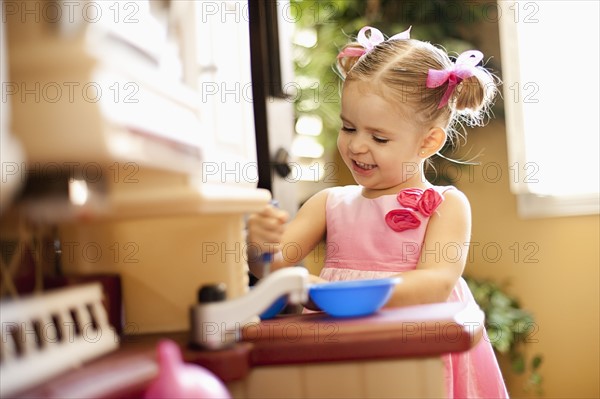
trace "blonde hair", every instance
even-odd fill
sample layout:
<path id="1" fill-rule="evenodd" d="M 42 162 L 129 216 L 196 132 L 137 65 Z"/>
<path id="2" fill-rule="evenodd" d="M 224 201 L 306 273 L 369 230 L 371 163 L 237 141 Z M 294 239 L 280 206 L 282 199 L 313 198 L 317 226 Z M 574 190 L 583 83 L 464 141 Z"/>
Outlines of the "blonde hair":
<path id="1" fill-rule="evenodd" d="M 456 86 L 447 104 L 439 108 L 442 98 L 448 87 L 448 81 L 437 88 L 427 88 L 426 83 L 429 69 L 441 70 L 450 68 L 454 65 L 445 51 L 427 42 L 409 39 L 407 40 L 385 40 L 361 56 L 340 56 L 337 61 L 337 69 L 344 82 L 358 81 L 369 83 L 385 97 L 406 107 L 411 117 L 415 118 L 415 122 L 423 124 L 428 127 L 439 126 L 445 128 L 451 140 L 456 132 L 453 126 L 464 122 L 470 126 L 481 125 L 488 109 L 492 104 L 497 91 L 497 87 L 494 76 L 483 67 L 477 67 L 474 75 L 465 79 Z M 364 49 L 358 42 L 346 44 L 342 52 L 348 48 Z"/>

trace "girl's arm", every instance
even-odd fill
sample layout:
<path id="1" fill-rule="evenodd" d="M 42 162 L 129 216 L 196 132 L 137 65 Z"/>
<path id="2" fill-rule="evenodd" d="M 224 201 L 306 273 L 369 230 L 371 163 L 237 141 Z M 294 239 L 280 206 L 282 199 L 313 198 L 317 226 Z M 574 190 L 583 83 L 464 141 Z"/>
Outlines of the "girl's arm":
<path id="1" fill-rule="evenodd" d="M 468 254 L 469 243 L 471 232 L 471 214 L 469 202 L 463 193 L 457 190 L 450 190 L 444 193 L 445 199 L 432 216 L 429 222 L 423 244 L 420 259 L 415 270 L 401 273 L 402 281 L 398 286 L 386 306 L 405 306 L 409 305 L 442 302 L 446 301 L 463 272 Z"/>
<path id="2" fill-rule="evenodd" d="M 247 223 L 248 229 L 248 249 L 255 253 L 248 253 L 250 271 L 257 277 L 262 277 L 262 265 L 259 259 L 259 253 L 271 250 L 275 253 L 271 266 L 271 270 L 276 270 L 280 268 L 297 264 L 304 259 L 325 236 L 326 226 L 325 208 L 328 188 L 317 193 L 304 203 L 297 213 L 294 219 L 285 225 L 287 217 L 283 217 L 282 211 L 269 206 L 259 213 L 250 216 Z"/>

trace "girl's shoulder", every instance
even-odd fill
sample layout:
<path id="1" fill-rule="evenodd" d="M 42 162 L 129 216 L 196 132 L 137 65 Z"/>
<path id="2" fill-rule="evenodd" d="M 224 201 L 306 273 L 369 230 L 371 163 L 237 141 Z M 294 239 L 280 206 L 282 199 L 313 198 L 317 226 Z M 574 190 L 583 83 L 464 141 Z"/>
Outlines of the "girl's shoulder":
<path id="1" fill-rule="evenodd" d="M 441 194 L 445 197 L 449 197 L 463 200 L 467 200 L 467 198 L 465 194 L 456 187 L 452 185 L 447 185 L 449 186 L 434 186 L 430 187 L 432 188 Z"/>
<path id="2" fill-rule="evenodd" d="M 324 209 L 330 192 L 337 187 L 329 187 L 331 188 L 326 188 L 319 191 L 314 194 L 301 204 L 300 209 L 308 209 L 313 211 L 321 209 Z"/>
<path id="3" fill-rule="evenodd" d="M 469 201 L 467 197 L 464 193 L 454 186 L 432 186 L 433 189 L 442 195 L 443 200 L 440 204 L 438 209 L 442 212 L 442 210 L 459 211 L 470 213 L 470 205 Z"/>

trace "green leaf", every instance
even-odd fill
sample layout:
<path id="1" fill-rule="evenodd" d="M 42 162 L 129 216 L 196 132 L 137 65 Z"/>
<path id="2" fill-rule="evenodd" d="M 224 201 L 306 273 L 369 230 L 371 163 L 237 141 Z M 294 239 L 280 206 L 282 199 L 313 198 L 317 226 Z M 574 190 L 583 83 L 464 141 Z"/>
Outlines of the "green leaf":
<path id="1" fill-rule="evenodd" d="M 530 384 L 537 386 L 541 384 L 542 380 L 542 378 L 540 374 L 538 373 L 532 373 L 529 379 Z"/>
<path id="2" fill-rule="evenodd" d="M 543 360 L 543 359 L 541 355 L 535 355 L 531 362 L 531 367 L 533 371 L 537 370 L 540 366 Z"/>
<path id="3" fill-rule="evenodd" d="M 520 353 L 514 355 L 511 361 L 512 370 L 517 374 L 521 374 L 525 372 L 526 365 L 524 356 Z"/>
<path id="4" fill-rule="evenodd" d="M 498 291 L 494 291 L 492 294 L 491 299 L 491 304 L 496 307 L 501 308 L 509 308 L 511 305 L 511 299 L 506 296 L 503 292 Z"/>

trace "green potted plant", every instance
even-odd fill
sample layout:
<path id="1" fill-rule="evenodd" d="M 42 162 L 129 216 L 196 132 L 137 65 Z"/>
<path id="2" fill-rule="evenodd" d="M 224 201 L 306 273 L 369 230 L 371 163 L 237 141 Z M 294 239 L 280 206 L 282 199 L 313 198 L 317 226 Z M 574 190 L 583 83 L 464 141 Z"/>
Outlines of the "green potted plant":
<path id="1" fill-rule="evenodd" d="M 537 354 L 528 359 L 523 352 L 523 346 L 532 340 L 537 328 L 532 314 L 522 308 L 517 300 L 506 293 L 504 289 L 494 282 L 481 280 L 466 276 L 465 279 L 474 296 L 476 301 L 484 312 L 486 320 L 485 324 L 490 342 L 497 353 L 509 357 L 511 368 L 516 374 L 527 374 L 525 391 L 533 391 L 539 395 L 543 394 L 542 385 L 543 379 L 539 370 L 542 363 L 542 356 Z"/>

